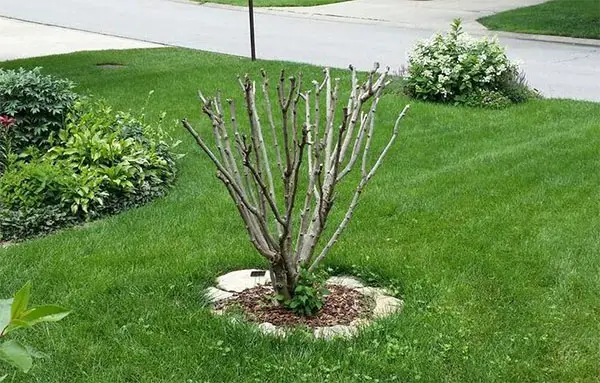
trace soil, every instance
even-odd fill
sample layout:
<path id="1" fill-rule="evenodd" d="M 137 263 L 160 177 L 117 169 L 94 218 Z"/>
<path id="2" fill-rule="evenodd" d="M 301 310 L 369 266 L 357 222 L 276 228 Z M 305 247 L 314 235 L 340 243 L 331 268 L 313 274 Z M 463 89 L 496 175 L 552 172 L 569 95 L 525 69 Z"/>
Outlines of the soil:
<path id="1" fill-rule="evenodd" d="M 261 323 L 268 322 L 276 326 L 291 326 L 304 325 L 312 328 L 339 325 L 349 325 L 353 320 L 364 317 L 371 312 L 370 307 L 372 303 L 362 294 L 354 289 L 338 285 L 328 285 L 329 294 L 325 298 L 323 307 L 315 316 L 301 316 L 276 304 L 273 300 L 273 289 L 269 286 L 260 286 L 237 293 L 231 298 L 218 304 L 215 309 L 227 310 L 235 307 L 241 308 L 245 316 L 249 321 Z"/>

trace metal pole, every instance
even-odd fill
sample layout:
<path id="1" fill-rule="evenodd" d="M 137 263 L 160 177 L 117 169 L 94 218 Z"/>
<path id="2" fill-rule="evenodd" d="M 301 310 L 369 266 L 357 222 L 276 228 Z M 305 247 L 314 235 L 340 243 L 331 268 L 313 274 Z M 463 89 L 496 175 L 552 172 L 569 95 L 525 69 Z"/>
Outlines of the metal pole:
<path id="1" fill-rule="evenodd" d="M 251 55 L 252 62 L 256 60 L 255 43 L 254 22 L 253 1 L 254 0 L 248 0 L 249 10 L 250 35 Z"/>

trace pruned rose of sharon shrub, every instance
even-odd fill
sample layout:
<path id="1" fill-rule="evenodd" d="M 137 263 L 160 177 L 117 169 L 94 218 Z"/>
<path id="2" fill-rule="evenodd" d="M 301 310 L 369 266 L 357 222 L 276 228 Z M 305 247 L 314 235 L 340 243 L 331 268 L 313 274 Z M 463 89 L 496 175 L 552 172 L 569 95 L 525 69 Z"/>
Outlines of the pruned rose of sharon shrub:
<path id="1" fill-rule="evenodd" d="M 524 101 L 534 96 L 535 92 L 528 88 L 517 64 L 510 61 L 504 49 L 496 39 L 485 38 L 477 40 L 470 37 L 463 32 L 460 20 L 455 20 L 449 33 L 445 35 L 438 34 L 427 40 L 419 42 L 409 56 L 408 67 L 405 71 L 403 85 L 406 93 L 415 98 L 428 101 L 464 104 L 472 106 L 501 107 Z"/>

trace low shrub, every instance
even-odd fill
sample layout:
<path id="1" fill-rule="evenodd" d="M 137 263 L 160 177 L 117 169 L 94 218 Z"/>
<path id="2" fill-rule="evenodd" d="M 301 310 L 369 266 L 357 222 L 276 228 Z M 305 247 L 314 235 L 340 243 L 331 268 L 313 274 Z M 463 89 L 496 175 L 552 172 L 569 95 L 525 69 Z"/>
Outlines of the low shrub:
<path id="1" fill-rule="evenodd" d="M 522 102 L 536 94 L 528 87 L 517 65 L 509 60 L 504 49 L 496 39 L 473 39 L 463 33 L 460 20 L 455 20 L 449 33 L 445 35 L 437 34 L 432 39 L 419 42 L 409 57 L 408 68 L 404 73 L 403 88 L 408 95 L 421 100 L 453 103 L 496 108 L 500 108 L 518 102 Z"/>
<path id="2" fill-rule="evenodd" d="M 49 138 L 53 133 L 57 133 L 62 128 L 66 116 L 70 108 L 78 97 L 73 91 L 74 85 L 71 81 L 42 74 L 40 68 L 29 70 L 21 68 L 17 70 L 6 70 L 0 69 L 0 115 L 14 118 L 15 122 L 11 129 L 13 149 L 18 153 L 30 145 L 44 150 L 50 148 Z"/>
<path id="3" fill-rule="evenodd" d="M 175 160 L 168 137 L 161 127 L 147 124 L 141 119 L 124 112 L 113 113 L 112 109 L 103 103 L 85 100 L 76 102 L 67 117 L 63 128 L 48 141 L 54 146 L 45 152 L 31 151 L 20 160 L 10 164 L 0 181 L 0 209 L 4 210 L 0 225 L 0 240 L 21 239 L 35 235 L 49 232 L 57 228 L 111 214 L 139 205 L 164 194 L 176 177 Z"/>
<path id="4" fill-rule="evenodd" d="M 62 206 L 57 205 L 38 208 L 22 208 L 18 210 L 12 210 L 0 206 L 0 241 L 16 241 L 25 239 L 50 233 L 60 228 L 68 227 L 76 224 L 81 221 Z"/>

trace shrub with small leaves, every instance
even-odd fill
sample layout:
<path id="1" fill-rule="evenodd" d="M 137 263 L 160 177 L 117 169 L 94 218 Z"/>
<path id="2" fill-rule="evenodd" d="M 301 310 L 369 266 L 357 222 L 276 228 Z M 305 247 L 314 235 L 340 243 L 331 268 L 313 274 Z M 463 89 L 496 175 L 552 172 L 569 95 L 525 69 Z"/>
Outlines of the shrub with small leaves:
<path id="1" fill-rule="evenodd" d="M 49 75 L 43 75 L 40 68 L 29 70 L 22 68 L 16 70 L 6 70 L 0 69 L 0 114 L 16 119 L 12 128 L 13 150 L 20 152 L 30 145 L 42 149 L 46 149 L 50 147 L 48 140 L 51 135 L 58 132 L 62 128 L 66 116 L 70 108 L 78 97 L 73 91 L 74 85 L 71 81 L 54 77 Z"/>
<path id="2" fill-rule="evenodd" d="M 324 286 L 327 275 L 326 273 L 310 272 L 303 268 L 300 272 L 299 278 L 294 290 L 294 295 L 292 299 L 287 300 L 281 295 L 276 295 L 275 299 L 285 307 L 293 311 L 298 315 L 309 316 L 315 315 L 323 306 L 324 298 L 329 292 Z"/>
<path id="3" fill-rule="evenodd" d="M 445 35 L 438 34 L 429 40 L 419 42 L 409 57 L 407 69 L 404 74 L 403 86 L 406 93 L 415 98 L 428 101 L 445 102 L 495 108 L 504 107 L 512 103 L 524 101 L 534 96 L 535 92 L 529 89 L 517 65 L 509 60 L 504 49 L 496 39 L 487 39 L 475 40 L 463 32 L 460 20 L 455 20 L 449 33 Z"/>

